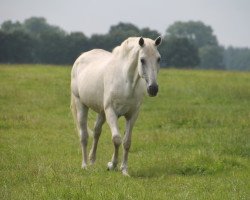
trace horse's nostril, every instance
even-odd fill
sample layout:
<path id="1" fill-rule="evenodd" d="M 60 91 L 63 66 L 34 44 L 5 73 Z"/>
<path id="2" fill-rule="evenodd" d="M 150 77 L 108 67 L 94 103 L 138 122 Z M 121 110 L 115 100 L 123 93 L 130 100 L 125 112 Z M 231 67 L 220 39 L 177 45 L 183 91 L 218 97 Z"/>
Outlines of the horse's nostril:
<path id="1" fill-rule="evenodd" d="M 156 84 L 151 84 L 153 85 L 149 85 L 147 89 L 149 96 L 153 96 L 152 97 L 157 95 L 158 91 L 158 85 Z"/>

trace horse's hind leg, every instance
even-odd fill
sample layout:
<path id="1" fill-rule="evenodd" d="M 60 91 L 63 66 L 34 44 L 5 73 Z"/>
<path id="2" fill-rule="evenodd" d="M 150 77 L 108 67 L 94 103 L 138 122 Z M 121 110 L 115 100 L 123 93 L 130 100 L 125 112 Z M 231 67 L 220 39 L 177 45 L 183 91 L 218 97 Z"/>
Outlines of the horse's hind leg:
<path id="1" fill-rule="evenodd" d="M 75 98 L 76 109 L 77 113 L 77 121 L 79 129 L 80 141 L 81 141 L 82 153 L 83 158 L 82 163 L 82 167 L 84 170 L 87 166 L 87 150 L 88 136 L 87 125 L 88 107 L 87 107 L 83 104 L 82 104 L 78 98 Z"/>
<path id="2" fill-rule="evenodd" d="M 96 159 L 96 152 L 99 139 L 102 129 L 102 125 L 104 124 L 105 120 L 105 115 L 104 113 L 100 113 L 97 118 L 94 129 L 93 134 L 93 142 L 92 147 L 90 152 L 89 157 L 91 164 L 95 164 L 94 163 Z"/>

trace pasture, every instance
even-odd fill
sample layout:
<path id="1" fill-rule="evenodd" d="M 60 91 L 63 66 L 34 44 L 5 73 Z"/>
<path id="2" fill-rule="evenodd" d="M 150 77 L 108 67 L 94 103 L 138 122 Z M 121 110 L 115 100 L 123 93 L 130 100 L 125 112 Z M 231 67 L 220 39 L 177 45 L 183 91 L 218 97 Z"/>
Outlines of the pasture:
<path id="1" fill-rule="evenodd" d="M 249 199 L 250 193 L 250 73 L 218 71 L 172 70 L 161 70 L 159 74 L 159 95 L 154 98 L 146 97 L 134 129 L 129 159 L 129 170 L 131 177 L 123 177 L 121 173 L 116 171 L 107 171 L 106 164 L 110 160 L 113 150 L 110 131 L 106 123 L 104 126 L 97 152 L 96 164 L 85 171 L 81 170 L 81 148 L 69 107 L 70 101 L 70 67 L 31 65 L 0 65 L 0 199 L 115 199 L 215 199 Z M 95 113 L 90 113 L 90 128 L 95 118 Z M 120 126 L 124 130 L 124 120 L 120 118 Z M 90 136 L 89 144 L 93 141 Z"/>

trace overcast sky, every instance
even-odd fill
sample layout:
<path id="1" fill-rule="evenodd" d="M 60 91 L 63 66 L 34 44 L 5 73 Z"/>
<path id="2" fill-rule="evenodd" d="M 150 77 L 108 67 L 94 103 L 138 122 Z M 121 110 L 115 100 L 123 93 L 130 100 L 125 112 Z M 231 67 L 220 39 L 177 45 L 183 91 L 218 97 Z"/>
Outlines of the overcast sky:
<path id="1" fill-rule="evenodd" d="M 41 17 L 45 17 L 49 24 L 56 25 L 69 32 L 74 31 L 80 31 L 89 36 L 94 33 L 107 33 L 111 25 L 114 25 L 120 22 L 129 22 L 134 24 L 140 28 L 147 27 L 154 29 L 164 34 L 167 27 L 177 21 L 199 20 L 212 27 L 218 39 L 220 44 L 227 46 L 231 45 L 239 47 L 250 47 L 250 0 L 152 0 L 102 0 L 50 0 L 0 0 L 0 25 L 4 21 L 9 20 L 22 22 L 26 19 L 33 16 Z"/>

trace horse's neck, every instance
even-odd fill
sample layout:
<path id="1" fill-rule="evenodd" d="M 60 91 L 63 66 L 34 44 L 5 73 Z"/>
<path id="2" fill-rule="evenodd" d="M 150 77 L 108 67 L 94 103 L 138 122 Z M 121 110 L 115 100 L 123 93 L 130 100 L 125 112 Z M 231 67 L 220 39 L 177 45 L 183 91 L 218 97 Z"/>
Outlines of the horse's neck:
<path id="1" fill-rule="evenodd" d="M 129 54 L 125 57 L 123 58 L 124 62 L 123 67 L 123 75 L 125 79 L 131 86 L 131 87 L 135 87 L 139 79 L 138 68 L 137 70 L 138 60 L 138 52 L 137 52 L 133 55 Z M 133 53 L 132 51 L 131 53 Z"/>

